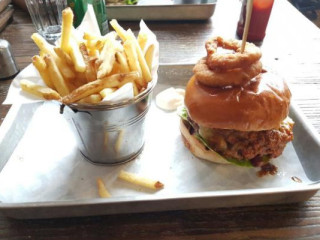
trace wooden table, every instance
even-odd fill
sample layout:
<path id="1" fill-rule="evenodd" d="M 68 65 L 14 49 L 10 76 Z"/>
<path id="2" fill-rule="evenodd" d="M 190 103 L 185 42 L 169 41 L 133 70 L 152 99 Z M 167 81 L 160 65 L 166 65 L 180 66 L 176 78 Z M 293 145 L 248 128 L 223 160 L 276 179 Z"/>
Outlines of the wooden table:
<path id="1" fill-rule="evenodd" d="M 308 201 L 303 203 L 271 206 L 245 207 L 218 209 L 194 210 L 136 214 L 45 220 L 15 220 L 0 216 L 0 239 L 118 239 L 256 239 L 320 239 L 320 197 L 318 193 Z M 272 13 L 266 37 L 262 46 L 264 63 L 277 71 L 286 78 L 290 84 L 294 99 L 320 134 L 320 30 L 297 11 L 286 0 L 277 0 Z M 217 34 L 229 37 L 234 37 L 240 4 L 237 0 L 225 0 L 218 3 L 214 16 L 209 21 L 191 22 L 148 22 L 149 27 L 156 33 L 160 42 L 160 63 L 194 63 L 205 54 L 204 49 L 204 41 L 213 34 Z M 14 55 L 21 70 L 30 63 L 31 56 L 37 53 L 37 49 L 29 37 L 34 30 L 28 14 L 18 10 L 14 13 L 14 21 L 0 34 L 0 38 L 6 39 L 11 43 Z M 0 81 L 0 104 L 4 100 L 11 80 Z M 11 106 L 1 106 L 0 113 L 0 125 L 8 110 Z M 123 23 L 125 27 L 130 26 L 136 31 L 137 23 Z"/>

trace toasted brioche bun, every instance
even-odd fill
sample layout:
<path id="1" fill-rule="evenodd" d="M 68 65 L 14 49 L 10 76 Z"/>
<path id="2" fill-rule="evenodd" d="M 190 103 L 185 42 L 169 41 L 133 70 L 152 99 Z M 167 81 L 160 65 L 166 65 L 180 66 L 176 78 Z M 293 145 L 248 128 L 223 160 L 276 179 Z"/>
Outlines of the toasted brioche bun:
<path id="1" fill-rule="evenodd" d="M 212 150 L 207 150 L 203 144 L 196 138 L 192 135 L 191 135 L 183 122 L 183 120 L 180 120 L 180 131 L 185 145 L 190 151 L 193 155 L 201 159 L 207 160 L 215 163 L 224 164 L 231 164 L 220 155 L 214 151 Z"/>
<path id="2" fill-rule="evenodd" d="M 208 87 L 202 84 L 193 76 L 189 81 L 186 88 L 185 99 L 185 105 L 192 120 L 201 126 L 210 128 L 227 129 L 231 129 L 241 131 L 257 131 L 268 130 L 278 128 L 283 120 L 288 116 L 291 93 L 286 83 L 276 75 L 269 73 L 261 73 L 247 84 L 241 87 L 232 87 L 218 88 Z"/>

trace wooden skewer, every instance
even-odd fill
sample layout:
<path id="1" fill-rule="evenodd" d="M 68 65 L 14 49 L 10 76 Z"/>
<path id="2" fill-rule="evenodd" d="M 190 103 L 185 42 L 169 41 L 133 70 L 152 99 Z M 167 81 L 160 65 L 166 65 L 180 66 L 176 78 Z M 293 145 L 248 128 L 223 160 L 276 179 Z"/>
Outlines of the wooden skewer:
<path id="1" fill-rule="evenodd" d="M 247 0 L 246 11 L 246 17 L 244 30 L 242 39 L 241 52 L 242 53 L 244 52 L 247 39 L 249 29 L 251 18 L 253 4 L 253 0 Z"/>

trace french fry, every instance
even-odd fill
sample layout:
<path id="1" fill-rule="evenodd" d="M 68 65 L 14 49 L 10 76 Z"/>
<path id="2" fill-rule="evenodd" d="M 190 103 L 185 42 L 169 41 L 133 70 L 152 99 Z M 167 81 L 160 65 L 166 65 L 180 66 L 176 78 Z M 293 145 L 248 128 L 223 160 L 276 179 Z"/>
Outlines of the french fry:
<path id="1" fill-rule="evenodd" d="M 101 90 L 105 88 L 109 88 L 118 87 L 120 83 L 120 81 L 126 79 L 127 76 L 128 78 L 128 75 L 121 74 L 117 74 L 103 79 L 99 79 L 92 82 L 86 83 L 88 84 L 83 85 L 70 93 L 70 94 L 66 96 L 62 99 L 63 103 L 68 104 L 75 102 L 92 94 L 100 92 Z"/>
<path id="2" fill-rule="evenodd" d="M 69 53 L 74 65 L 76 71 L 79 72 L 85 72 L 86 70 L 86 65 L 83 58 L 79 48 L 78 44 L 75 39 L 71 38 L 70 39 L 70 51 Z"/>
<path id="3" fill-rule="evenodd" d="M 61 40 L 61 48 L 65 53 L 69 53 L 70 51 L 70 41 L 73 23 L 73 18 L 74 16 L 70 6 L 62 11 L 62 21 Z"/>
<path id="4" fill-rule="evenodd" d="M 105 42 L 106 39 L 113 39 L 115 40 L 117 36 L 116 32 L 114 31 L 110 31 L 110 32 L 103 36 L 101 36 L 93 35 L 93 34 L 88 32 L 84 32 L 83 37 L 84 40 L 100 40 L 104 42 Z"/>
<path id="5" fill-rule="evenodd" d="M 102 90 L 98 93 L 100 94 L 102 98 L 104 98 L 108 95 L 109 95 L 115 91 L 116 91 L 116 88 L 106 88 Z"/>
<path id="6" fill-rule="evenodd" d="M 85 72 L 76 72 L 76 77 L 74 81 L 74 82 L 78 82 L 80 83 L 76 85 L 80 86 L 79 85 L 79 84 L 81 85 L 86 84 L 87 82 L 87 80 Z"/>
<path id="7" fill-rule="evenodd" d="M 125 30 L 118 24 L 117 20 L 113 19 L 110 22 L 110 24 L 117 33 L 123 42 L 125 42 L 127 38 L 126 37 L 127 34 Z"/>
<path id="8" fill-rule="evenodd" d="M 81 73 L 77 72 L 76 73 L 75 79 L 69 80 L 71 81 L 66 81 L 67 87 L 68 85 L 69 92 L 71 92 L 77 88 L 87 83 L 87 79 L 86 78 L 85 73 Z"/>
<path id="9" fill-rule="evenodd" d="M 69 92 L 71 92 L 78 88 L 78 87 L 82 85 L 77 81 L 66 81 L 67 88 L 69 89 Z"/>
<path id="10" fill-rule="evenodd" d="M 109 76 L 114 74 L 123 73 L 121 70 L 121 65 L 119 63 L 115 61 L 113 65 L 112 71 L 107 75 Z"/>
<path id="11" fill-rule="evenodd" d="M 146 33 L 142 32 L 141 31 L 138 35 L 138 36 L 137 40 L 140 47 L 142 51 L 143 53 L 145 48 L 145 47 L 148 40 L 148 35 Z"/>
<path id="12" fill-rule="evenodd" d="M 90 56 L 95 56 L 95 57 L 99 56 L 100 52 L 101 52 L 106 41 L 112 41 L 116 40 L 117 34 L 115 31 L 112 31 L 101 37 L 95 36 L 91 34 L 87 33 L 84 34 L 84 40 L 86 40 L 86 44 Z"/>
<path id="13" fill-rule="evenodd" d="M 116 45 L 114 40 L 107 40 L 102 51 L 99 59 L 103 61 L 102 62 L 97 72 L 97 76 L 98 78 L 102 78 L 108 75 L 112 70 L 115 60 L 115 55 L 117 50 Z"/>
<path id="14" fill-rule="evenodd" d="M 96 183 L 97 181 L 98 193 L 101 198 L 107 198 L 111 197 L 111 195 L 106 188 L 104 183 L 103 182 L 101 178 L 97 178 Z"/>
<path id="15" fill-rule="evenodd" d="M 122 73 L 126 73 L 130 72 L 130 71 L 127 60 L 126 56 L 124 52 L 117 52 L 116 55 L 116 60 L 120 65 L 120 70 Z"/>
<path id="16" fill-rule="evenodd" d="M 98 70 L 103 61 L 102 60 L 96 59 L 94 62 L 94 67 L 96 72 L 98 72 Z"/>
<path id="17" fill-rule="evenodd" d="M 54 47 L 54 50 L 58 57 L 64 60 L 66 64 L 70 65 L 68 66 L 73 66 L 73 62 L 70 56 L 60 48 L 58 47 Z"/>
<path id="18" fill-rule="evenodd" d="M 49 44 L 41 35 L 37 33 L 33 33 L 31 36 L 32 39 L 38 47 L 43 54 L 49 54 L 53 56 L 55 55 L 54 51 L 53 50 L 53 45 Z"/>
<path id="19" fill-rule="evenodd" d="M 150 82 L 152 79 L 152 77 L 148 66 L 143 53 L 132 31 L 129 29 L 127 32 L 127 39 L 128 39 L 132 40 L 134 45 L 136 49 L 137 54 L 139 63 L 141 68 L 142 74 L 143 79 L 147 82 Z"/>
<path id="20" fill-rule="evenodd" d="M 99 58 L 100 54 L 99 55 L 99 50 L 95 49 L 88 49 L 88 53 L 90 57 L 95 58 Z"/>
<path id="21" fill-rule="evenodd" d="M 98 58 L 94 57 L 91 57 L 90 55 L 89 62 L 89 63 L 94 75 L 96 78 L 97 80 L 97 71 L 100 65 L 98 65 L 97 60 L 98 62 Z"/>
<path id="22" fill-rule="evenodd" d="M 46 54 L 44 51 L 40 50 L 39 53 L 40 57 L 42 57 L 43 58 Z"/>
<path id="23" fill-rule="evenodd" d="M 81 53 L 83 57 L 84 61 L 86 65 L 85 75 L 87 80 L 87 82 L 91 82 L 97 79 L 96 72 L 93 65 L 90 61 L 90 58 L 85 44 L 83 43 L 81 43 L 79 47 Z"/>
<path id="24" fill-rule="evenodd" d="M 75 78 L 75 74 L 71 69 L 66 63 L 65 61 L 60 59 L 60 58 L 57 57 L 55 60 L 56 63 L 58 68 L 60 71 L 63 77 L 68 80 L 71 80 Z"/>
<path id="25" fill-rule="evenodd" d="M 150 45 L 145 54 L 145 58 L 150 71 L 151 73 L 152 69 L 153 59 L 155 47 L 153 43 L 152 45 Z"/>
<path id="26" fill-rule="evenodd" d="M 100 40 L 87 40 L 86 47 L 90 49 L 95 49 L 99 51 L 101 51 L 104 45 L 104 42 Z"/>
<path id="27" fill-rule="evenodd" d="M 92 57 L 99 57 L 99 54 L 102 49 L 104 45 L 104 41 L 98 40 L 100 38 L 97 36 L 95 36 L 89 33 L 85 32 L 83 38 L 86 42 L 87 52 L 88 50 L 88 55 Z M 101 42 L 101 47 L 100 45 Z"/>
<path id="28" fill-rule="evenodd" d="M 61 97 L 58 92 L 57 92 L 51 88 L 42 86 L 36 84 L 31 81 L 24 79 L 23 78 L 20 82 L 20 85 L 23 91 L 27 92 L 33 95 L 35 95 L 44 99 L 49 100 L 60 100 L 61 98 Z"/>
<path id="29" fill-rule="evenodd" d="M 82 103 L 95 104 L 101 102 L 102 98 L 100 94 L 93 94 L 89 96 L 82 99 L 78 101 L 78 103 Z"/>
<path id="30" fill-rule="evenodd" d="M 141 186 L 151 189 L 156 190 L 160 189 L 164 187 L 164 184 L 159 181 L 155 180 L 153 180 L 139 176 L 135 174 L 131 173 L 121 170 L 118 176 L 121 179 L 130 183 Z"/>
<path id="31" fill-rule="evenodd" d="M 73 72 L 68 65 L 65 64 L 62 59 L 58 57 L 54 50 L 52 45 L 47 42 L 44 38 L 37 33 L 33 33 L 31 37 L 36 44 L 43 53 L 47 55 L 47 54 L 51 55 L 56 63 L 64 78 L 70 79 L 74 78 L 74 74 Z"/>
<path id="32" fill-rule="evenodd" d="M 44 58 L 44 60 L 46 64 L 48 67 L 51 78 L 56 90 L 58 91 L 61 96 L 65 96 L 65 95 L 69 94 L 69 90 L 64 79 L 59 70 L 55 62 L 50 55 L 46 55 Z"/>
<path id="33" fill-rule="evenodd" d="M 44 60 L 39 56 L 37 55 L 32 57 L 32 62 L 34 66 L 35 66 L 39 73 L 42 79 L 47 86 L 53 89 L 55 89 L 55 88 L 50 77 L 48 69 L 46 64 Z"/>
<path id="34" fill-rule="evenodd" d="M 132 81 L 133 87 L 134 96 L 137 96 L 139 94 L 139 90 L 138 89 L 135 81 Z"/>
<path id="35" fill-rule="evenodd" d="M 120 152 L 121 146 L 123 142 L 124 132 L 125 131 L 121 129 L 118 134 L 118 135 L 114 148 L 115 152 L 118 153 Z"/>
<path id="36" fill-rule="evenodd" d="M 128 40 L 124 43 L 123 47 L 124 46 L 125 53 L 127 57 L 129 66 L 131 71 L 135 71 L 139 72 L 140 76 L 142 74 L 138 59 L 137 52 L 136 54 L 136 49 L 132 40 Z M 139 80 L 138 78 L 138 83 L 141 87 L 146 85 L 145 84 L 145 83 L 141 77 Z"/>
<path id="37" fill-rule="evenodd" d="M 88 32 L 84 32 L 83 37 L 84 40 L 95 40 L 99 37 Z"/>

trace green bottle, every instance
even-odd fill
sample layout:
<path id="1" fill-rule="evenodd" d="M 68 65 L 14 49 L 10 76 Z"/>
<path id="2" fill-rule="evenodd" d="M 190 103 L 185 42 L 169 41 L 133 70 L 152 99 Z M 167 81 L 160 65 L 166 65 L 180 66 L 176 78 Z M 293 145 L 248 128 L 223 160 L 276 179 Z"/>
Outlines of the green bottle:
<path id="1" fill-rule="evenodd" d="M 88 3 L 90 3 L 93 5 L 94 11 L 96 16 L 100 31 L 101 35 L 106 35 L 104 34 L 108 33 L 108 21 L 107 17 L 106 10 L 105 0 L 88 0 Z"/>
<path id="2" fill-rule="evenodd" d="M 93 7 L 97 20 L 101 35 L 105 35 L 108 31 L 108 21 L 107 17 L 106 10 L 105 0 L 67 0 L 67 3 L 69 7 L 73 10 L 74 14 L 74 27 L 78 27 L 80 25 L 87 10 L 87 4 L 89 3 L 93 5 Z"/>
<path id="3" fill-rule="evenodd" d="M 67 4 L 72 10 L 74 14 L 74 19 L 73 24 L 75 28 L 79 26 L 80 25 L 82 21 L 84 16 L 87 9 L 87 4 L 86 0 L 67 0 Z"/>

